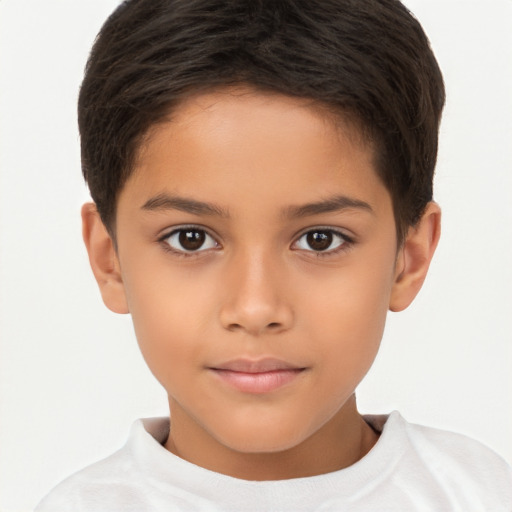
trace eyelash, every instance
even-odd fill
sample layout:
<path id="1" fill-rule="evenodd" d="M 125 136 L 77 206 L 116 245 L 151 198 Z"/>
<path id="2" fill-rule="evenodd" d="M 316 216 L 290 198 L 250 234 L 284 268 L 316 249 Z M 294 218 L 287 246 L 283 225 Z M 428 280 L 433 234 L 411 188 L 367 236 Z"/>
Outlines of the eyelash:
<path id="1" fill-rule="evenodd" d="M 157 240 L 162 245 L 164 250 L 178 257 L 190 258 L 197 257 L 207 249 L 187 251 L 186 249 L 180 250 L 173 248 L 168 241 L 172 236 L 188 231 L 195 232 L 200 232 L 214 240 L 217 247 L 221 245 L 216 241 L 214 236 L 209 233 L 204 227 L 195 225 L 185 225 L 174 229 L 166 233 Z"/>
<path id="2" fill-rule="evenodd" d="M 342 232 L 331 227 L 323 227 L 321 226 L 308 229 L 295 239 L 293 245 L 295 245 L 304 237 L 313 233 L 328 233 L 340 239 L 341 241 L 339 245 L 333 249 L 328 249 L 321 251 L 309 250 L 305 250 L 305 252 L 309 252 L 318 258 L 323 258 L 332 257 L 348 250 L 354 245 L 355 241 L 353 238 Z"/>
<path id="3" fill-rule="evenodd" d="M 296 245 L 302 238 L 313 233 L 328 233 L 341 240 L 340 244 L 333 249 L 329 249 L 317 251 L 310 249 L 294 249 L 310 253 L 315 255 L 315 257 L 322 258 L 334 256 L 351 248 L 355 242 L 353 238 L 338 230 L 330 227 L 315 227 L 302 232 L 295 240 L 292 245 Z M 173 236 L 187 231 L 196 232 L 200 232 L 209 237 L 215 242 L 215 249 L 221 245 L 216 241 L 214 236 L 209 233 L 206 229 L 201 226 L 193 225 L 185 225 L 166 233 L 157 240 L 163 246 L 164 250 L 171 253 L 176 256 L 186 258 L 197 257 L 203 252 L 211 248 L 201 249 L 203 245 L 196 250 L 181 250 L 173 248 L 168 241 Z"/>

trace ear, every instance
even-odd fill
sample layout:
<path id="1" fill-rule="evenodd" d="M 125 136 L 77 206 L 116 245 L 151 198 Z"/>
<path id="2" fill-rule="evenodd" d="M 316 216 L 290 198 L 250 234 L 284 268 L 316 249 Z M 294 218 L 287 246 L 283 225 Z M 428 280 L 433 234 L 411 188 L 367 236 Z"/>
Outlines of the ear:
<path id="1" fill-rule="evenodd" d="M 430 202 L 419 222 L 409 229 L 405 240 L 398 254 L 395 273 L 395 281 L 392 289 L 389 307 L 390 311 L 401 311 L 407 308 L 416 296 L 423 284 L 431 261 L 439 240 L 440 232 L 441 210 L 436 203 Z"/>
<path id="2" fill-rule="evenodd" d="M 82 231 L 83 239 L 87 249 L 92 270 L 99 287 L 104 303 L 111 311 L 122 314 L 129 312 L 118 258 L 114 244 L 109 234 L 102 221 L 94 203 L 87 203 L 83 205 L 81 212 L 82 218 Z"/>

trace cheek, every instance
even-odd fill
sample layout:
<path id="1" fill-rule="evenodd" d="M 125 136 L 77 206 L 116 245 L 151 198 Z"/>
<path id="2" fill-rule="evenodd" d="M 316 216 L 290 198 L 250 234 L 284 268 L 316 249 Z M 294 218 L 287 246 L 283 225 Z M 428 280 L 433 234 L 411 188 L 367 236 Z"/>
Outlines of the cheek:
<path id="1" fill-rule="evenodd" d="M 329 286 L 322 286 L 321 280 L 308 285 L 308 300 L 303 307 L 309 311 L 308 316 L 311 320 L 310 327 L 310 336 L 317 344 L 325 347 L 325 352 L 332 354 L 332 359 L 325 362 L 330 365 L 332 360 L 333 371 L 343 371 L 356 376 L 369 368 L 378 350 L 384 329 L 392 283 L 392 266 L 373 259 L 365 263 L 361 260 L 359 265 L 351 265 L 331 274 Z"/>
<path id="2" fill-rule="evenodd" d="M 380 269 L 374 265 L 367 265 L 362 264 L 349 266 L 332 272 L 325 278 L 328 282 L 319 281 L 308 283 L 307 306 L 313 309 L 315 317 L 319 319 L 319 325 L 332 326 L 341 333 L 354 333 L 360 329 L 363 333 L 381 329 L 386 317 L 392 285 L 392 273 L 389 265 Z"/>
<path id="3" fill-rule="evenodd" d="M 191 279 L 187 280 L 188 286 L 179 285 L 187 277 L 167 275 L 145 271 L 143 280 L 128 280 L 125 284 L 130 311 L 136 335 L 143 357 L 156 378 L 164 385 L 169 377 L 171 367 L 173 376 L 190 361 L 200 360 L 200 347 L 190 342 L 198 336 L 198 331 L 205 329 L 204 321 L 206 317 L 203 297 Z"/>

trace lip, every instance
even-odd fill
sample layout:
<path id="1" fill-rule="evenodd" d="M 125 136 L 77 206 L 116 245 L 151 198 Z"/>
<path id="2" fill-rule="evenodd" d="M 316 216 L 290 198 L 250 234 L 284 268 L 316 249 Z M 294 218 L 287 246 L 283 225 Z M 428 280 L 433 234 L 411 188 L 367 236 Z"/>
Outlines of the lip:
<path id="1" fill-rule="evenodd" d="M 297 379 L 306 369 L 275 358 L 265 358 L 260 360 L 240 359 L 236 359 L 207 368 L 227 385 L 245 393 L 251 393 L 256 394 L 269 393 L 291 383 Z"/>

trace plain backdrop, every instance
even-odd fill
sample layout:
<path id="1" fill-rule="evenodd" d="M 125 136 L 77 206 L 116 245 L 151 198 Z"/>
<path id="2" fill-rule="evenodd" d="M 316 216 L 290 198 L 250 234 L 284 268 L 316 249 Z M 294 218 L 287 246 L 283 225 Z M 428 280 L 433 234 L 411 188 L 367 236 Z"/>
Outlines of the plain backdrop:
<path id="1" fill-rule="evenodd" d="M 166 396 L 142 361 L 128 316 L 116 316 L 103 306 L 89 267 L 81 239 L 79 209 L 88 196 L 81 177 L 76 112 L 77 93 L 88 50 L 102 22 L 118 3 L 114 0 L 0 0 L 0 499 L 0 510 L 12 512 L 30 510 L 49 489 L 69 474 L 113 452 L 124 443 L 133 419 L 167 414 Z M 375 364 L 357 393 L 361 412 L 384 413 L 398 408 L 408 420 L 461 432 L 479 439 L 512 462 L 512 119 L 512 4 L 511 0 L 407 0 L 407 4 L 424 25 L 445 75 L 448 97 L 442 128 L 435 197 L 443 209 L 443 236 L 426 284 L 414 304 L 404 313 L 390 314 L 381 351 Z"/>

